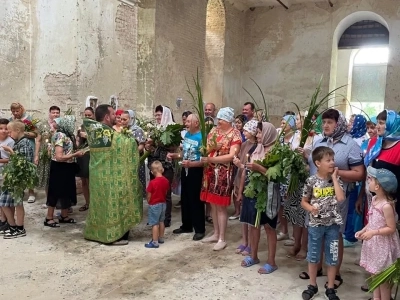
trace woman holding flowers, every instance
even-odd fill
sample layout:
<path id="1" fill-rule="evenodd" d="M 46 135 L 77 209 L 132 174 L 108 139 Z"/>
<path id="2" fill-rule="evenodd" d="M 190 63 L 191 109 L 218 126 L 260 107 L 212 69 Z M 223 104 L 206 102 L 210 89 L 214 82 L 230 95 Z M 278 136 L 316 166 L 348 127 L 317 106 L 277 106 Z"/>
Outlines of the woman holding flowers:
<path id="1" fill-rule="evenodd" d="M 49 182 L 47 200 L 47 205 L 48 209 L 44 224 L 46 226 L 54 228 L 60 226 L 54 220 L 54 211 L 58 202 L 61 207 L 61 213 L 59 223 L 75 223 L 75 220 L 68 216 L 68 209 L 77 203 L 76 186 L 75 176 L 77 170 L 76 157 L 82 157 L 84 153 L 80 151 L 75 152 L 77 148 L 74 135 L 75 123 L 75 117 L 71 115 L 68 115 L 62 118 L 56 118 L 54 121 L 57 131 L 52 137 L 51 141 L 52 145 L 51 154 L 51 160 Z"/>
<path id="2" fill-rule="evenodd" d="M 45 188 L 46 195 L 47 193 L 49 175 L 51 158 L 49 152 L 49 147 L 51 139 L 51 136 L 56 130 L 53 125 L 53 119 L 60 117 L 60 108 L 56 106 L 51 106 L 49 109 L 49 113 L 48 120 L 39 123 L 38 128 L 38 135 L 36 139 L 35 155 L 34 162 L 37 166 L 38 178 L 39 178 L 37 188 Z"/>
<path id="3" fill-rule="evenodd" d="M 266 154 L 275 142 L 278 136 L 276 129 L 271 123 L 265 122 L 259 122 L 257 128 L 257 141 L 258 143 L 256 148 L 250 157 L 250 161 L 245 164 L 236 161 L 238 168 L 243 169 L 241 180 L 241 184 L 239 190 L 239 199 L 243 198 L 243 202 L 240 221 L 250 226 L 250 238 L 251 250 L 250 255 L 245 257 L 241 264 L 244 267 L 249 267 L 259 263 L 258 254 L 258 248 L 261 230 L 260 226 L 255 227 L 257 216 L 257 210 L 256 205 L 257 199 L 246 197 L 243 193 L 244 189 L 249 183 L 249 179 L 250 171 L 262 174 L 263 175 L 267 172 L 267 168 L 256 162 L 264 159 Z M 278 269 L 275 259 L 277 241 L 276 228 L 277 224 L 280 198 L 279 189 L 279 184 L 270 182 L 266 188 L 268 191 L 268 207 L 265 212 L 261 212 L 260 217 L 260 225 L 264 225 L 268 241 L 268 256 L 267 263 L 257 271 L 261 274 L 269 274 Z"/>
<path id="4" fill-rule="evenodd" d="M 12 115 L 12 117 L 8 120 L 12 121 L 17 120 L 21 120 L 25 125 L 25 137 L 29 140 L 35 150 L 35 140 L 38 134 L 37 135 L 37 130 L 33 123 L 32 122 L 32 117 L 26 113 L 26 111 L 23 105 L 17 102 L 11 104 L 10 108 Z M 35 194 L 33 189 L 29 189 L 29 192 L 28 203 L 34 203 L 36 199 Z M 31 161 L 32 163 L 35 161 Z"/>
<path id="5" fill-rule="evenodd" d="M 239 152 L 242 141 L 240 132 L 231 126 L 234 120 L 234 110 L 228 106 L 220 109 L 217 115 L 218 121 L 218 126 L 210 131 L 207 137 L 207 150 L 208 156 L 201 159 L 203 163 L 207 164 L 204 170 L 203 183 L 200 198 L 204 201 L 211 204 L 212 216 L 214 232 L 211 236 L 203 240 L 203 242 L 216 243 L 214 247 L 215 251 L 223 250 L 226 246 L 225 236 L 227 224 L 227 208 L 230 204 L 233 185 L 233 165 L 232 160 Z"/>

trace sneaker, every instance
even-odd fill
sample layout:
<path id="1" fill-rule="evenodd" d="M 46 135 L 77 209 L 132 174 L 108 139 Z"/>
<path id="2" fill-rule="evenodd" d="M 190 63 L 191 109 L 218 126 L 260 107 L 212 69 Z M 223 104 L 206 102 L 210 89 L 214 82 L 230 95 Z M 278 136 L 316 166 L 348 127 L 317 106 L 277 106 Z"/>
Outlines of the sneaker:
<path id="1" fill-rule="evenodd" d="M 345 239 L 343 241 L 343 247 L 345 248 L 354 247 L 356 244 L 356 242 L 351 242 Z"/>
<path id="2" fill-rule="evenodd" d="M 7 223 L 6 225 L 8 226 L 4 226 L 4 228 L 0 230 L 0 235 L 4 235 L 9 232 L 10 232 L 10 227 Z"/>
<path id="3" fill-rule="evenodd" d="M 240 218 L 240 215 L 233 215 L 228 218 L 230 220 L 236 220 Z"/>
<path id="4" fill-rule="evenodd" d="M 4 222 L 4 224 L 3 222 L 1 226 L 0 224 L 0 229 L 0 234 L 4 234 L 5 233 L 1 233 L 2 232 L 8 229 L 9 227 L 8 223 L 6 222 Z"/>
<path id="5" fill-rule="evenodd" d="M 302 293 L 302 299 L 305 300 L 310 300 L 315 298 L 318 294 L 318 288 L 317 286 L 309 285 L 307 286 L 307 290 L 304 290 Z"/>
<path id="6" fill-rule="evenodd" d="M 29 203 L 33 203 L 37 200 L 36 199 L 34 195 L 30 195 L 32 196 L 29 196 L 27 202 Z"/>
<path id="7" fill-rule="evenodd" d="M 325 294 L 325 298 L 329 300 L 340 300 L 340 299 L 336 294 L 336 290 L 331 288 L 327 288 Z"/>
<path id="8" fill-rule="evenodd" d="M 6 239 L 12 239 L 26 236 L 26 230 L 24 229 L 21 230 L 16 228 L 10 228 L 9 232 L 6 233 L 3 238 Z"/>
<path id="9" fill-rule="evenodd" d="M 158 241 L 159 244 L 164 244 L 165 242 L 164 238 L 159 238 Z"/>
<path id="10" fill-rule="evenodd" d="M 145 244 L 145 247 L 148 248 L 159 248 L 159 247 L 158 243 L 153 241 L 152 239 L 150 242 Z"/>
<path id="11" fill-rule="evenodd" d="M 173 207 L 178 209 L 181 208 L 181 201 L 180 201 Z"/>

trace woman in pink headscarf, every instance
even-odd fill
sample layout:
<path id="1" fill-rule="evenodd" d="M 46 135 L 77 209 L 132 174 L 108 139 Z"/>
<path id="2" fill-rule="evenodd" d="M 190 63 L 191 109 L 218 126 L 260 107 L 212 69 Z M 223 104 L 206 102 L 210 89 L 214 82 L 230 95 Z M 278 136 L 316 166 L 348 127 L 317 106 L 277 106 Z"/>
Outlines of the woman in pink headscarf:
<path id="1" fill-rule="evenodd" d="M 249 176 L 250 172 L 256 172 L 264 175 L 268 170 L 256 162 L 262 160 L 271 147 L 275 142 L 278 136 L 276 129 L 271 123 L 265 122 L 259 122 L 257 130 L 257 137 L 258 145 L 250 157 L 250 161 L 244 165 L 239 162 L 237 165 L 240 169 L 246 170 L 242 174 L 241 184 L 239 190 L 239 194 L 238 198 L 242 196 L 243 202 L 240 221 L 249 225 L 250 229 L 250 243 L 251 247 L 250 256 L 246 256 L 241 263 L 242 267 L 249 267 L 259 263 L 258 254 L 258 244 L 259 244 L 261 228 L 254 226 L 256 220 L 257 210 L 255 206 L 257 200 L 253 198 L 249 198 L 243 195 L 244 188 L 249 182 Z M 269 274 L 278 269 L 275 259 L 277 240 L 276 230 L 280 200 L 279 184 L 270 182 L 266 188 L 268 191 L 268 205 L 265 212 L 261 212 L 260 225 L 264 225 L 268 241 L 268 256 L 267 263 L 257 271 L 261 274 Z"/>

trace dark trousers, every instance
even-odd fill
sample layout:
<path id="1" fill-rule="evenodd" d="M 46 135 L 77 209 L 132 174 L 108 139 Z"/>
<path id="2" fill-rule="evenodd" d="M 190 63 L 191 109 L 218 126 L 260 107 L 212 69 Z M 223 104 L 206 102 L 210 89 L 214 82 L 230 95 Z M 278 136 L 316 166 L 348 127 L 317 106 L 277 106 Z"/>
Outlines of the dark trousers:
<path id="1" fill-rule="evenodd" d="M 186 231 L 192 231 L 194 227 L 195 233 L 205 233 L 205 206 L 204 202 L 200 200 L 200 193 L 202 184 L 203 172 L 203 167 L 197 167 L 195 168 L 188 168 L 188 175 L 186 175 L 186 171 L 183 167 L 181 177 L 181 208 L 182 224 L 181 228 Z"/>
<path id="2" fill-rule="evenodd" d="M 171 192 L 171 186 L 173 181 L 174 173 L 172 168 L 168 169 L 164 169 L 164 171 L 163 176 L 167 178 L 170 184 L 170 188 L 167 193 L 166 198 L 166 208 L 164 224 L 170 224 L 171 222 L 172 203 Z M 150 178 L 151 180 L 155 178 L 151 172 L 150 173 Z"/>

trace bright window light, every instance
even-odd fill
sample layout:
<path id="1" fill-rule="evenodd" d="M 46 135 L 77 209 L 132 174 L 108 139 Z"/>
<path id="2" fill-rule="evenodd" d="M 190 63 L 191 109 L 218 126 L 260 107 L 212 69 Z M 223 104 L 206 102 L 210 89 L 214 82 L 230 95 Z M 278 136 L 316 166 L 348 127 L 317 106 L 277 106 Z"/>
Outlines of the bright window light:
<path id="1" fill-rule="evenodd" d="M 381 48 L 364 48 L 359 50 L 354 59 L 354 64 L 358 65 L 373 64 L 387 64 L 388 62 L 389 54 L 389 50 L 386 46 Z"/>

